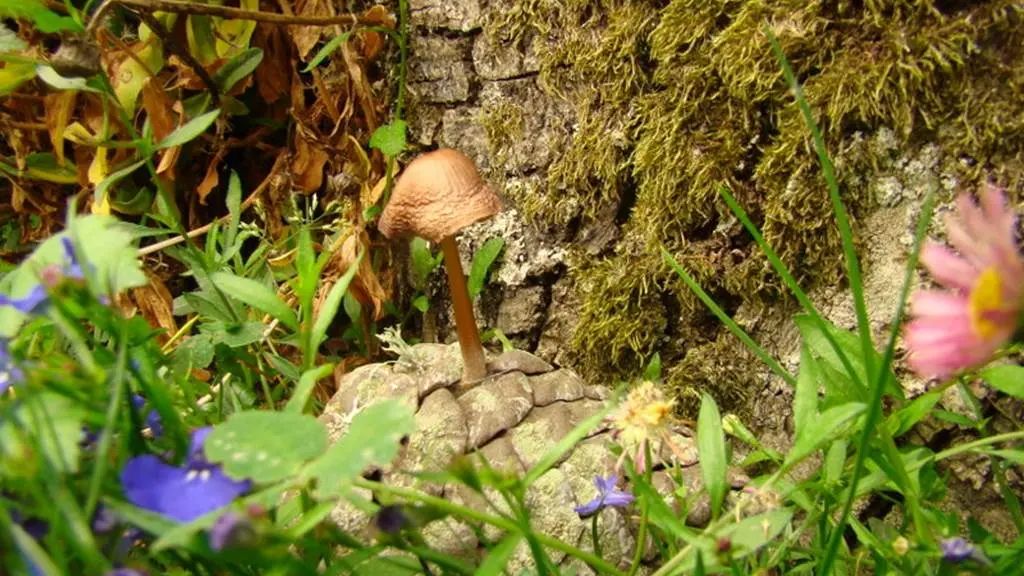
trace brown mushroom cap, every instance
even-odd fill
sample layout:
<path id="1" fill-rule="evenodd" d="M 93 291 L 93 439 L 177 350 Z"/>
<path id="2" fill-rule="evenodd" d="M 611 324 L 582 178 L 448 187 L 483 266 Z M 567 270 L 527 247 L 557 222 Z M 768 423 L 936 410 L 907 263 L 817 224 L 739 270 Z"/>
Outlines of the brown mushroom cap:
<path id="1" fill-rule="evenodd" d="M 501 199 L 481 177 L 475 163 L 463 153 L 450 149 L 441 149 L 419 156 L 405 168 L 396 183 L 390 199 L 382 213 L 377 229 L 387 237 L 419 236 L 435 244 L 474 223 L 497 214 L 502 208 Z"/>

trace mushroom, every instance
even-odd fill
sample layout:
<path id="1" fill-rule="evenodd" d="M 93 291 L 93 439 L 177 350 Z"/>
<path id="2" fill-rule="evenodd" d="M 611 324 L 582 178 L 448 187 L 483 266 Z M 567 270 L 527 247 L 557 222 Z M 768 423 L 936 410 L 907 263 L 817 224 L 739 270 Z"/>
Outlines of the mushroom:
<path id="1" fill-rule="evenodd" d="M 378 229 L 388 238 L 418 236 L 440 246 L 442 250 L 455 314 L 455 323 L 464 364 L 463 384 L 479 381 L 487 375 L 486 362 L 454 235 L 462 229 L 474 223 L 491 217 L 502 210 L 501 199 L 483 180 L 474 162 L 463 153 L 450 149 L 440 149 L 419 156 L 407 166 L 398 179 L 378 224 Z"/>

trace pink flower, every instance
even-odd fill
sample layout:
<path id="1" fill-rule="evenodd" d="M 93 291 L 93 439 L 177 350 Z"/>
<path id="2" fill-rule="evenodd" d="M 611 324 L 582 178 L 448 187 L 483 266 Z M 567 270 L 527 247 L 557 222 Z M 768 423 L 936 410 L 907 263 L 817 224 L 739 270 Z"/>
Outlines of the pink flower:
<path id="1" fill-rule="evenodd" d="M 929 241 L 922 251 L 921 261 L 937 282 L 948 290 L 928 290 L 917 292 L 911 300 L 910 314 L 915 318 L 907 326 L 905 338 L 910 353 L 908 358 L 911 368 L 924 377 L 945 378 L 960 370 L 982 365 L 1015 334 L 1021 309 L 1024 286 L 1024 263 L 1015 243 L 1016 218 L 1002 191 L 988 183 L 980 193 L 980 206 L 975 204 L 965 192 L 957 200 L 960 221 L 950 217 L 947 223 L 949 241 L 959 254 L 944 245 Z"/>

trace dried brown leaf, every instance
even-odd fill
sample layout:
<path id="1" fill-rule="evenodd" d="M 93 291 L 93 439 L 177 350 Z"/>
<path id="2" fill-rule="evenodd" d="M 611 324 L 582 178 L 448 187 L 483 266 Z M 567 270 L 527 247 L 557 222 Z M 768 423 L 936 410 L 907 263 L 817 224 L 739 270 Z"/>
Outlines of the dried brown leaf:
<path id="1" fill-rule="evenodd" d="M 295 141 L 295 154 L 292 164 L 291 169 L 295 185 L 302 191 L 308 194 L 316 191 L 323 185 L 324 167 L 329 159 L 329 155 L 318 143 L 308 141 L 301 131 L 297 135 Z"/>
<path id="2" fill-rule="evenodd" d="M 165 329 L 168 332 L 157 335 L 157 341 L 163 345 L 169 339 L 170 335 L 176 333 L 178 329 L 176 321 L 172 312 L 173 308 L 173 299 L 169 291 L 160 278 L 147 271 L 149 283 L 143 287 L 132 289 L 132 297 L 138 309 L 146 320 L 152 325 Z"/>
<path id="3" fill-rule="evenodd" d="M 373 270 L 372 259 L 364 255 L 350 288 L 354 297 L 364 306 L 372 306 L 375 320 L 379 320 L 383 312 L 383 305 L 388 296 Z M 355 261 L 361 250 L 369 255 L 369 237 L 364 230 L 350 236 L 343 242 L 338 254 L 341 271 L 343 274 Z"/>
<path id="4" fill-rule="evenodd" d="M 205 205 L 207 197 L 219 183 L 218 167 L 224 156 L 227 150 L 226 148 L 220 148 L 211 160 L 207 168 L 203 181 L 198 185 L 196 190 L 198 195 L 200 204 Z"/>
<path id="5" fill-rule="evenodd" d="M 174 102 L 167 94 L 161 85 L 158 78 L 149 78 L 143 84 L 141 92 L 142 107 L 147 113 L 155 141 L 159 142 L 178 127 L 180 119 L 174 119 Z"/>
<path id="6" fill-rule="evenodd" d="M 65 160 L 64 145 L 64 134 L 73 110 L 77 101 L 77 91 L 62 91 L 48 95 L 44 98 L 45 114 L 45 120 L 54 152 L 59 164 L 64 164 Z"/>
<path id="7" fill-rule="evenodd" d="M 319 41 L 324 28 L 320 26 L 290 26 L 288 30 L 291 37 L 298 50 L 299 58 L 305 61 L 310 52 Z M 321 17 L 330 15 L 331 9 L 329 0 L 299 0 L 295 11 L 296 15 L 310 17 Z"/>
<path id="8" fill-rule="evenodd" d="M 262 99 L 268 103 L 272 103 L 289 94 L 292 65 L 288 43 L 280 27 L 266 24 L 259 24 L 254 32 L 253 45 L 264 50 L 264 57 L 254 73 L 257 89 Z"/>
<path id="9" fill-rule="evenodd" d="M 385 41 L 384 35 L 378 32 L 371 31 L 363 32 L 358 35 L 362 42 L 360 51 L 363 58 L 368 61 L 373 59 L 382 51 Z M 365 11 L 364 15 L 368 17 L 373 17 L 381 22 L 380 27 L 395 28 L 395 21 L 386 8 L 382 5 L 376 5 Z"/>

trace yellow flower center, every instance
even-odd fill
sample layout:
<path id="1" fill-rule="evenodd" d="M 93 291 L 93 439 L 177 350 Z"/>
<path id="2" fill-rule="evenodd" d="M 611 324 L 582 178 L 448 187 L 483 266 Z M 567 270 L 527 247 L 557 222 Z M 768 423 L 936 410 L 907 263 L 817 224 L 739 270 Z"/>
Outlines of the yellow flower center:
<path id="1" fill-rule="evenodd" d="M 1000 326 L 988 317 L 987 313 L 1000 310 L 1004 305 L 1002 294 L 1002 281 L 995 268 L 989 267 L 982 272 L 975 284 L 969 296 L 969 310 L 973 328 L 978 335 L 985 339 L 993 337 L 997 332 Z"/>

